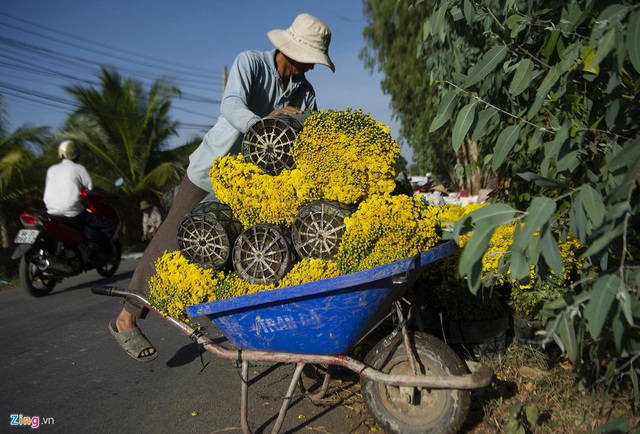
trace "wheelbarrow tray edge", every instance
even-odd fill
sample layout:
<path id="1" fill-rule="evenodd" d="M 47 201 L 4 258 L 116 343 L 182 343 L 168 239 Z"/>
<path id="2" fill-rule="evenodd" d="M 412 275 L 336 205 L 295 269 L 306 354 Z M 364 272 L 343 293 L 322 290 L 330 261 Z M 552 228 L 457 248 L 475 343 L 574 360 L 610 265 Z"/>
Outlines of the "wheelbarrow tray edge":
<path id="1" fill-rule="evenodd" d="M 266 305 L 303 298 L 320 295 L 363 285 L 407 272 L 411 270 L 421 268 L 456 251 L 458 247 L 454 240 L 450 240 L 441 243 L 430 249 L 413 256 L 387 264 L 358 272 L 281 288 L 188 306 L 186 308 L 186 312 L 189 317 L 193 317 L 206 315 L 210 318 L 217 318 L 221 316 L 237 313 L 237 311 L 255 308 Z"/>
<path id="2" fill-rule="evenodd" d="M 289 287 L 192 306 L 190 312 L 198 315 L 206 315 L 226 338 L 237 347 L 247 350 L 332 355 L 348 353 L 388 315 L 394 302 L 415 282 L 424 266 L 454 251 L 458 247 L 452 242 L 446 242 L 417 255 L 364 271 Z"/>

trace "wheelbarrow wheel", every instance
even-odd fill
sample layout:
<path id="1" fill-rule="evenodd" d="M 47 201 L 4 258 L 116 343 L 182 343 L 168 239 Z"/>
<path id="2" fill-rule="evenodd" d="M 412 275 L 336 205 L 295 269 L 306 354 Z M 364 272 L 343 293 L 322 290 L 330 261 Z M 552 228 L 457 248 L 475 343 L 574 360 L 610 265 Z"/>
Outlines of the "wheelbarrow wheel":
<path id="1" fill-rule="evenodd" d="M 296 166 L 291 153 L 292 146 L 298 133 L 298 131 L 290 125 L 287 118 L 267 117 L 258 121 L 251 126 L 243 138 L 242 149 L 242 153 L 245 162 L 252 163 L 262 169 L 266 174 L 277 175 L 284 169 L 292 169 Z"/>
<path id="2" fill-rule="evenodd" d="M 285 236 L 285 231 L 275 225 L 263 224 L 258 224 L 247 228 L 239 235 L 234 244 L 232 262 L 236 273 L 243 279 L 253 284 L 269 285 L 275 283 L 287 274 L 293 263 L 294 255 L 290 240 Z"/>
<path id="3" fill-rule="evenodd" d="M 242 229 L 241 223 L 234 216 L 230 207 L 217 201 L 205 201 L 196 206 L 194 210 L 182 220 L 178 229 L 177 238 L 178 247 L 183 255 L 192 263 L 204 268 L 222 269 L 231 262 L 233 244 Z"/>
<path id="4" fill-rule="evenodd" d="M 344 219 L 350 216 L 352 210 L 349 206 L 335 201 L 320 200 L 310 203 L 299 211 L 291 226 L 291 236 L 294 247 L 301 258 L 316 258 L 326 260 L 333 260 L 338 251 L 341 239 L 346 227 Z"/>
<path id="5" fill-rule="evenodd" d="M 468 416 L 471 398 L 471 392 L 467 390 L 451 389 L 427 389 L 417 390 L 387 385 L 362 378 L 362 392 L 365 405 L 378 424 L 390 433 L 416 434 L 433 433 L 457 433 Z M 469 372 L 455 352 L 440 340 L 428 334 L 416 332 L 411 334 L 410 338 L 413 345 L 417 368 L 421 375 L 461 375 Z M 383 340 L 366 355 L 365 362 L 377 370 L 392 375 L 412 375 L 406 350 L 400 333 L 389 341 Z M 412 396 L 408 398 L 407 390 L 412 391 Z"/>

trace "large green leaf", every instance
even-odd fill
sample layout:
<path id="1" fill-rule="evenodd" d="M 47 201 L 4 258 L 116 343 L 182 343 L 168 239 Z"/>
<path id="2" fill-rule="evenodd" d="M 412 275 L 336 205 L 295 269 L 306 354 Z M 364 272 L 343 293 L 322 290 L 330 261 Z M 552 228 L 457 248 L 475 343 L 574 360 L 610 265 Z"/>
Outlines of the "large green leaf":
<path id="1" fill-rule="evenodd" d="M 466 20 L 469 25 L 472 25 L 475 19 L 475 14 L 476 14 L 474 5 L 473 4 L 470 0 L 464 0 L 463 7 L 463 12 Z"/>
<path id="2" fill-rule="evenodd" d="M 620 225 L 617 225 L 613 223 L 608 223 L 605 228 L 604 225 L 598 236 L 591 240 L 591 242 L 585 252 L 582 253 L 581 257 L 586 258 L 595 255 L 608 248 L 614 240 L 622 235 L 624 226 Z"/>
<path id="3" fill-rule="evenodd" d="M 531 105 L 527 114 L 527 119 L 532 119 L 538 112 L 542 106 L 543 102 L 547 97 L 549 93 L 560 77 L 557 70 L 555 66 L 552 66 L 545 77 L 537 91 L 535 101 Z"/>
<path id="4" fill-rule="evenodd" d="M 482 280 L 482 258 L 484 254 L 488 249 L 490 240 L 495 230 L 495 226 L 491 225 L 484 225 L 475 229 L 473 235 L 465 245 L 460 257 L 459 268 L 459 275 L 468 279 L 468 285 L 472 293 L 476 294 L 480 287 Z"/>
<path id="5" fill-rule="evenodd" d="M 580 164 L 580 155 L 579 151 L 572 151 L 563 156 L 557 163 L 556 167 L 558 172 L 568 171 L 569 173 L 573 173 Z"/>
<path id="6" fill-rule="evenodd" d="M 473 66 L 469 71 L 467 80 L 464 86 L 468 88 L 481 81 L 501 63 L 505 57 L 508 51 L 507 47 L 503 45 L 499 45 L 491 48 L 483 55 L 476 65 Z"/>
<path id="7" fill-rule="evenodd" d="M 571 126 L 569 122 L 565 122 L 556 132 L 552 140 L 544 144 L 543 147 L 545 153 L 545 157 L 542 164 L 549 164 L 553 161 L 557 161 L 559 166 L 562 157 L 561 152 L 565 147 L 570 135 L 570 128 Z M 558 170 L 562 170 L 559 167 Z"/>
<path id="8" fill-rule="evenodd" d="M 606 216 L 607 210 L 605 206 L 601 195 L 589 185 L 583 185 L 579 194 L 587 216 L 592 223 L 594 227 L 598 227 L 603 223 Z"/>
<path id="9" fill-rule="evenodd" d="M 510 250 L 510 274 L 511 278 L 518 280 L 524 279 L 530 275 L 530 264 L 525 253 L 526 247 L 529 241 L 522 236 L 522 231 L 520 225 L 516 225 L 514 230 L 513 241 Z"/>
<path id="10" fill-rule="evenodd" d="M 453 149 L 457 152 L 462 144 L 465 137 L 474 120 L 475 116 L 475 103 L 469 103 L 461 109 L 456 120 L 452 134 L 452 145 Z"/>
<path id="11" fill-rule="evenodd" d="M 614 3 L 605 8 L 596 19 L 591 32 L 591 46 L 596 46 L 603 34 L 608 30 L 613 27 L 625 17 L 629 6 L 623 5 L 625 4 Z"/>
<path id="12" fill-rule="evenodd" d="M 515 38 L 519 32 L 525 29 L 527 24 L 527 21 L 525 17 L 519 14 L 514 14 L 509 16 L 506 20 L 507 27 L 512 30 L 510 34 L 511 38 Z"/>
<path id="13" fill-rule="evenodd" d="M 635 400 L 635 402 L 640 402 L 640 396 L 639 389 L 640 391 L 639 383 L 638 374 L 636 370 L 634 369 L 630 369 L 629 372 L 632 381 Z M 637 428 L 635 432 L 635 434 L 636 434 L 640 433 L 640 428 Z"/>
<path id="14" fill-rule="evenodd" d="M 537 185 L 541 187 L 548 188 L 555 188 L 564 189 L 568 187 L 564 182 L 551 178 L 546 178 L 531 172 L 525 172 L 523 173 L 518 173 L 518 176 L 528 181 L 533 181 Z"/>
<path id="15" fill-rule="evenodd" d="M 434 37 L 438 35 L 442 27 L 447 9 L 446 3 L 436 11 L 433 17 L 431 31 L 431 33 Z"/>
<path id="16" fill-rule="evenodd" d="M 459 221 L 462 222 L 469 219 L 473 222 L 474 226 L 484 225 L 488 224 L 497 226 L 498 225 L 504 224 L 512 220 L 516 212 L 510 205 L 499 203 L 495 203 L 484 206 L 470 213 Z"/>
<path id="17" fill-rule="evenodd" d="M 605 275 L 598 279 L 589 291 L 591 298 L 587 303 L 584 310 L 585 318 L 587 322 L 587 330 L 593 339 L 597 339 L 601 333 L 612 305 L 615 300 L 616 294 L 620 285 L 620 280 L 618 276 L 610 275 Z"/>
<path id="18" fill-rule="evenodd" d="M 636 9 L 631 15 L 627 30 L 627 46 L 630 60 L 638 73 L 640 73 L 640 10 Z"/>
<path id="19" fill-rule="evenodd" d="M 610 104 L 606 112 L 605 119 L 607 127 L 611 130 L 615 129 L 616 123 L 622 107 L 621 99 L 614 99 Z"/>
<path id="20" fill-rule="evenodd" d="M 561 57 L 562 60 L 558 63 L 561 73 L 564 73 L 575 67 L 581 51 L 581 45 L 579 42 L 575 42 L 568 47 L 562 52 Z"/>
<path id="21" fill-rule="evenodd" d="M 620 285 L 617 292 L 616 297 L 627 322 L 631 327 L 635 327 L 632 308 L 634 302 L 628 289 L 626 285 Z"/>
<path id="22" fill-rule="evenodd" d="M 517 141 L 520 130 L 520 125 L 511 125 L 503 130 L 498 137 L 494 152 L 492 164 L 493 170 L 497 170 L 505 160 Z"/>
<path id="23" fill-rule="evenodd" d="M 533 236 L 535 232 L 539 230 L 543 226 L 548 223 L 553 216 L 556 210 L 556 204 L 554 200 L 546 197 L 535 197 L 529 207 L 522 231 L 523 238 L 527 240 Z"/>
<path id="24" fill-rule="evenodd" d="M 570 211 L 570 218 L 569 222 L 571 229 L 581 243 L 585 243 L 587 238 L 587 234 L 590 233 L 588 226 L 588 222 L 582 201 L 581 195 L 579 193 L 574 196 Z"/>
<path id="25" fill-rule="evenodd" d="M 431 124 L 429 131 L 430 133 L 435 131 L 445 124 L 450 118 L 456 103 L 456 98 L 457 92 L 454 90 L 450 90 L 443 96 L 442 101 L 438 107 L 438 111 L 436 115 Z"/>
<path id="26" fill-rule="evenodd" d="M 570 316 L 565 313 L 562 313 L 558 320 L 558 332 L 563 343 L 568 356 L 570 360 L 576 362 L 578 355 L 578 348 L 576 336 L 574 327 L 573 320 Z"/>
<path id="27" fill-rule="evenodd" d="M 618 170 L 622 170 L 626 172 L 629 168 L 634 167 L 640 159 L 640 139 L 637 139 L 632 142 L 627 143 L 622 151 L 616 154 L 608 163 L 606 167 L 609 171 L 614 172 Z"/>
<path id="28" fill-rule="evenodd" d="M 509 93 L 514 96 L 516 96 L 520 94 L 531 85 L 531 81 L 535 67 L 532 61 L 528 59 L 522 59 L 519 63 L 509 88 Z"/>
<path id="29" fill-rule="evenodd" d="M 603 38 L 597 43 L 597 50 L 595 55 L 591 62 L 591 67 L 596 67 L 611 51 L 615 47 L 616 41 L 616 27 L 612 26 L 605 34 Z"/>
<path id="30" fill-rule="evenodd" d="M 614 312 L 612 316 L 611 325 L 614 343 L 618 352 L 622 351 L 623 345 L 624 336 L 627 328 L 625 323 L 622 319 L 621 314 L 622 316 L 621 309 L 614 309 Z"/>
<path id="31" fill-rule="evenodd" d="M 533 153 L 543 145 L 543 136 L 545 133 L 545 129 L 541 128 L 535 128 L 532 135 L 527 135 L 529 138 L 527 142 L 528 150 L 529 153 Z"/>
<path id="32" fill-rule="evenodd" d="M 563 276 L 563 261 L 559 251 L 558 242 L 550 230 L 548 226 L 541 231 L 541 242 L 542 254 L 546 262 L 552 270 L 557 276 Z"/>
<path id="33" fill-rule="evenodd" d="M 476 141 L 480 140 L 484 135 L 487 130 L 489 122 L 491 121 L 494 116 L 498 113 L 497 110 L 492 107 L 488 107 L 478 113 L 478 119 L 474 128 L 472 135 L 471 140 Z"/>

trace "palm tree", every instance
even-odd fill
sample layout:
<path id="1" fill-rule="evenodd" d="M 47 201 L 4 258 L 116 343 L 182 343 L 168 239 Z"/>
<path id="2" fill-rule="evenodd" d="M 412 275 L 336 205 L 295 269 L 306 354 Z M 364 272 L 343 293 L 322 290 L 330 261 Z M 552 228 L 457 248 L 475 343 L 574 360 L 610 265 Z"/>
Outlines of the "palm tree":
<path id="1" fill-rule="evenodd" d="M 11 274 L 10 251 L 11 246 L 10 227 L 18 224 L 17 215 L 28 201 L 24 199 L 30 197 L 40 197 L 44 183 L 44 166 L 41 156 L 43 148 L 49 135 L 49 130 L 45 127 L 32 127 L 25 125 L 12 132 L 7 131 L 3 105 L 0 97 L 0 245 L 2 249 L 2 268 L 7 274 Z"/>
<path id="2" fill-rule="evenodd" d="M 167 78 L 160 78 L 154 81 L 147 92 L 139 81 L 130 78 L 124 79 L 116 71 L 103 68 L 98 76 L 100 83 L 99 87 L 71 86 L 64 88 L 77 102 L 79 108 L 69 118 L 61 134 L 78 142 L 87 152 L 83 152 L 81 160 L 92 175 L 95 184 L 107 190 L 112 189 L 117 179 L 122 178 L 124 182 L 119 188 L 119 197 L 113 199 L 120 215 L 123 225 L 121 237 L 124 246 L 134 246 L 139 240 L 140 217 L 137 205 L 139 199 L 153 193 L 159 198 L 163 192 L 178 185 L 186 171 L 187 157 L 199 142 L 197 138 L 181 147 L 168 150 L 168 140 L 176 134 L 177 123 L 169 119 L 172 98 L 180 95 L 180 91 Z"/>
<path id="3" fill-rule="evenodd" d="M 96 184 L 111 187 L 117 178 L 124 179 L 124 192 L 133 193 L 148 190 L 158 193 L 177 184 L 184 174 L 184 166 L 173 157 L 174 152 L 166 151 L 168 139 L 176 133 L 177 123 L 170 120 L 169 113 L 172 97 L 180 95 L 180 91 L 167 79 L 162 78 L 155 80 L 147 93 L 141 83 L 133 79 L 123 79 L 117 72 L 101 67 L 100 88 L 77 86 L 64 87 L 66 91 L 77 100 L 79 108 L 68 120 L 63 135 L 80 143 L 88 150 L 90 155 L 83 155 L 83 160 L 94 176 Z"/>

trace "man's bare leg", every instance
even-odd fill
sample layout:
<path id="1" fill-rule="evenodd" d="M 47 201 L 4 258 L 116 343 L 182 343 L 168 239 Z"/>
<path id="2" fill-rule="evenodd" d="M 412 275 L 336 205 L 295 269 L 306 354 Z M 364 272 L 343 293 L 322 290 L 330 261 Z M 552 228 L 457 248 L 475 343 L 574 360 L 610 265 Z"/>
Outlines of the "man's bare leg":
<path id="1" fill-rule="evenodd" d="M 134 330 L 137 326 L 136 317 L 125 309 L 123 308 L 116 320 L 116 326 L 118 332 L 130 332 Z M 141 351 L 140 356 L 142 358 L 154 354 L 157 350 L 152 346 L 149 348 L 147 348 Z"/>

